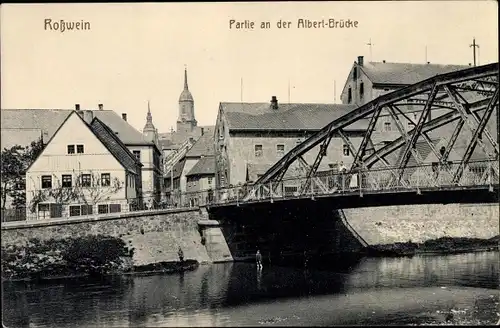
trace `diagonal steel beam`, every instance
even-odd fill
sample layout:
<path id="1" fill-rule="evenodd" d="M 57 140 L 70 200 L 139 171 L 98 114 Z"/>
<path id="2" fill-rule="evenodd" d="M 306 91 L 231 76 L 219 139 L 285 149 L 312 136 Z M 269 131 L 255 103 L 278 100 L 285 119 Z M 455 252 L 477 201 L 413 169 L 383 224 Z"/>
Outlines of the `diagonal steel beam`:
<path id="1" fill-rule="evenodd" d="M 333 136 L 333 128 L 330 128 L 328 134 L 321 145 L 318 153 L 313 164 L 310 168 L 307 174 L 306 179 L 302 186 L 301 185 L 300 194 L 301 194 L 309 187 L 311 180 L 312 177 L 316 172 L 324 156 L 326 156 L 328 146 Z"/>
<path id="2" fill-rule="evenodd" d="M 486 126 L 486 125 L 494 110 L 495 106 L 498 106 L 498 96 L 499 90 L 497 86 L 494 94 L 489 103 L 482 118 L 479 123 L 466 150 L 455 175 L 453 179 L 453 183 L 458 183 L 462 176 L 465 167 L 468 163 L 473 153 L 481 135 Z"/>
<path id="3" fill-rule="evenodd" d="M 441 157 L 441 155 L 434 145 L 431 139 L 426 132 L 421 132 L 421 134 L 424 138 L 431 150 L 436 156 L 439 160 Z M 417 123 L 415 122 L 401 110 L 398 106 L 394 105 L 391 106 L 398 111 L 403 117 L 413 124 L 413 126 L 416 126 Z"/>
<path id="4" fill-rule="evenodd" d="M 444 88 L 455 105 L 457 110 L 460 114 L 467 125 L 473 134 L 475 132 L 479 123 L 477 116 L 470 111 L 469 106 L 464 106 L 459 100 L 457 95 L 458 93 L 454 90 L 448 86 L 444 86 Z M 487 130 L 482 132 L 487 138 L 493 146 L 494 151 L 497 155 L 499 153 L 498 146 L 491 136 Z M 483 149 L 486 154 L 490 157 L 492 156 L 482 140 L 478 138 L 478 142 Z M 471 116 L 474 120 L 474 124 L 470 118 Z"/>
<path id="5" fill-rule="evenodd" d="M 305 159 L 301 156 L 298 156 L 299 161 L 306 170 L 307 173 L 309 169 L 310 171 L 311 169 L 311 165 L 309 165 Z M 327 191 L 327 189 L 323 182 L 322 182 L 320 178 L 316 178 L 315 181 L 320 187 L 323 191 Z"/>
<path id="6" fill-rule="evenodd" d="M 446 163 L 449 156 L 453 148 L 458 137 L 465 122 L 463 119 L 460 119 L 457 124 L 453 132 L 451 137 L 446 146 L 445 151 L 441 159 L 440 160 L 441 164 L 442 164 Z"/>
<path id="7" fill-rule="evenodd" d="M 408 162 L 411 151 L 414 147 L 421 133 L 423 127 L 426 123 L 426 120 L 435 97 L 437 94 L 439 87 L 437 84 L 434 84 L 430 93 L 428 97 L 427 102 L 419 118 L 418 122 L 416 126 L 412 131 L 411 138 L 409 142 L 407 143 L 402 155 L 398 164 L 399 174 L 398 178 L 398 182 L 400 181 L 403 175 L 406 166 Z"/>
<path id="8" fill-rule="evenodd" d="M 368 144 L 369 140 L 371 140 L 371 136 L 375 128 L 377 121 L 382 109 L 383 108 L 376 103 L 374 105 L 373 114 L 371 118 L 366 132 L 355 156 L 354 157 L 353 162 L 351 166 L 351 171 L 359 165 L 360 161 L 362 161 L 366 151 L 366 147 Z"/>
<path id="9" fill-rule="evenodd" d="M 369 168 L 375 164 L 379 159 L 384 157 L 391 153 L 395 152 L 400 148 L 406 144 L 402 136 L 376 151 L 376 152 L 365 158 L 365 165 Z M 461 119 L 461 115 L 457 112 L 449 112 L 433 119 L 433 120 L 427 122 L 421 132 L 429 132 L 451 123 L 459 119 Z M 482 100 L 476 103 L 471 104 L 471 111 L 476 112 L 485 109 L 484 101 Z"/>
<path id="10" fill-rule="evenodd" d="M 348 137 L 341 128 L 337 132 L 342 139 L 345 144 L 348 145 L 349 150 L 351 154 L 356 154 L 356 149 Z"/>
<path id="11" fill-rule="evenodd" d="M 410 138 L 406 132 L 401 122 L 397 116 L 392 106 L 388 106 L 388 111 L 392 119 L 395 123 L 397 128 L 407 143 L 410 142 Z M 419 164 L 423 162 L 422 158 L 416 149 L 412 148 L 411 153 L 417 162 Z"/>

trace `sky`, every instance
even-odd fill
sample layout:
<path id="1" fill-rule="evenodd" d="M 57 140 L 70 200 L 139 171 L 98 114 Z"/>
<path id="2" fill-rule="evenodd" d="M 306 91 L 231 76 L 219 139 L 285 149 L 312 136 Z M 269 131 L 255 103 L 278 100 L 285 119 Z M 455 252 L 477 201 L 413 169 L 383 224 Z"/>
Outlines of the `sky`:
<path id="1" fill-rule="evenodd" d="M 354 61 L 361 55 L 365 60 L 416 63 L 466 64 L 473 63 L 472 38 L 479 44 L 478 65 L 498 62 L 498 5 L 496 1 L 349 1 L 323 2 L 182 3 L 2 4 L 0 9 L 1 85 L 1 108 L 57 108 L 72 109 L 77 102 L 84 109 L 96 109 L 99 102 L 120 114 L 127 113 L 128 121 L 141 132 L 144 127 L 149 100 L 154 123 L 160 132 L 167 132 L 176 125 L 178 114 L 178 99 L 183 87 L 184 68 L 187 67 L 189 87 L 195 102 L 195 114 L 199 125 L 215 125 L 219 102 L 267 102 L 276 95 L 279 102 L 340 103 L 339 96 Z M 357 28 L 298 28 L 298 19 L 319 20 L 329 19 L 358 21 Z M 90 30 L 54 30 L 56 24 L 46 25 L 47 21 L 90 22 Z M 230 20 L 255 22 L 254 30 L 230 28 Z M 289 29 L 277 28 L 279 20 L 292 22 Z M 269 22 L 271 27 L 260 29 L 260 22 Z"/>

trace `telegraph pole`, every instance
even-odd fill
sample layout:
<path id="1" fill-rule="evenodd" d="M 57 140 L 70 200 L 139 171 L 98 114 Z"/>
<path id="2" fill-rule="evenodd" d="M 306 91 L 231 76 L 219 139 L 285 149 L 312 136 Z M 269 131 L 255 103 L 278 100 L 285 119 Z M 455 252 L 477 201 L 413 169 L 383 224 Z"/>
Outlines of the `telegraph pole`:
<path id="1" fill-rule="evenodd" d="M 371 40 L 371 37 L 369 40 L 369 43 L 365 44 L 369 46 L 370 56 L 370 61 L 372 61 L 372 46 L 374 46 L 374 45 Z"/>
<path id="2" fill-rule="evenodd" d="M 476 66 L 476 48 L 480 49 L 479 48 L 479 44 L 476 44 L 475 39 L 474 37 L 473 39 L 473 43 L 469 46 L 473 48 L 473 65 Z"/>

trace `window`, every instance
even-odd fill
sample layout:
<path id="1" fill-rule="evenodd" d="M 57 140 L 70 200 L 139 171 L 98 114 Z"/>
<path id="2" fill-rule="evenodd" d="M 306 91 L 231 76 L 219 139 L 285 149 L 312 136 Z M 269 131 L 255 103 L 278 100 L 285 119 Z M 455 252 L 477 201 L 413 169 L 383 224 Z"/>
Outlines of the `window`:
<path id="1" fill-rule="evenodd" d="M 280 157 L 284 155 L 285 151 L 285 146 L 282 144 L 278 144 L 277 147 L 277 155 Z"/>
<path id="2" fill-rule="evenodd" d="M 72 187 L 72 176 L 70 175 L 62 175 L 62 187 Z"/>
<path id="3" fill-rule="evenodd" d="M 41 218 L 58 218 L 62 217 L 62 206 L 61 204 L 51 203 L 44 203 L 46 204 L 40 203 L 42 204 L 38 204 L 38 217 Z"/>
<path id="4" fill-rule="evenodd" d="M 140 161 L 141 159 L 141 152 L 139 150 L 135 150 L 134 149 L 133 154 L 136 158 L 136 159 Z"/>
<path id="5" fill-rule="evenodd" d="M 84 153 L 84 145 L 77 145 L 77 153 L 82 154 Z"/>
<path id="6" fill-rule="evenodd" d="M 350 86 L 348 89 L 348 103 L 351 103 L 352 101 L 352 91 Z"/>
<path id="7" fill-rule="evenodd" d="M 81 214 L 81 209 L 80 205 L 75 205 L 77 206 L 70 206 L 69 209 L 69 213 L 70 211 L 69 215 L 72 216 L 80 216 Z"/>
<path id="8" fill-rule="evenodd" d="M 391 131 L 391 122 L 384 122 L 384 131 Z"/>
<path id="9" fill-rule="evenodd" d="M 212 177 L 208 177 L 208 184 L 211 185 L 213 181 L 213 178 Z"/>
<path id="10" fill-rule="evenodd" d="M 343 147 L 343 155 L 345 156 L 349 156 L 350 154 L 350 150 L 348 145 L 344 144 Z"/>
<path id="11" fill-rule="evenodd" d="M 89 174 L 82 174 L 81 179 L 81 186 L 84 187 L 90 187 L 91 185 L 91 175 Z"/>
<path id="12" fill-rule="evenodd" d="M 114 213 L 121 212 L 121 205 L 119 204 L 109 204 L 109 211 L 110 213 Z"/>
<path id="13" fill-rule="evenodd" d="M 362 81 L 360 84 L 360 97 L 363 98 L 364 92 L 364 84 Z"/>
<path id="14" fill-rule="evenodd" d="M 101 186 L 110 186 L 110 173 L 102 173 L 101 176 Z"/>
<path id="15" fill-rule="evenodd" d="M 358 68 L 354 67 L 353 72 L 353 80 L 356 80 L 357 78 L 357 69 Z"/>
<path id="16" fill-rule="evenodd" d="M 74 154 L 75 152 L 75 146 L 73 145 L 68 145 L 67 148 L 67 153 L 70 154 Z"/>
<path id="17" fill-rule="evenodd" d="M 93 206 L 91 205 L 81 205 L 81 215 L 91 215 L 93 212 Z"/>
<path id="18" fill-rule="evenodd" d="M 255 157 L 261 157 L 262 155 L 263 150 L 262 149 L 262 145 L 255 145 Z"/>
<path id="19" fill-rule="evenodd" d="M 41 180 L 42 189 L 51 188 L 52 188 L 52 176 L 43 176 L 42 175 Z"/>
<path id="20" fill-rule="evenodd" d="M 104 205 L 98 205 L 98 214 L 105 214 L 109 212 L 109 209 L 107 204 L 102 204 Z"/>

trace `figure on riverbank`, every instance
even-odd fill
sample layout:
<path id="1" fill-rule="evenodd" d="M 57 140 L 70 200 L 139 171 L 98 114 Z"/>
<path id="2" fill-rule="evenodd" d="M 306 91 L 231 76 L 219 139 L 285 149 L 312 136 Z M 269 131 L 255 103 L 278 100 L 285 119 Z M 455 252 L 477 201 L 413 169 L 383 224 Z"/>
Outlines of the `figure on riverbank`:
<path id="1" fill-rule="evenodd" d="M 183 263 L 184 261 L 184 255 L 181 247 L 179 246 L 178 250 L 178 254 L 180 262 Z"/>
<path id="2" fill-rule="evenodd" d="M 260 269 L 262 269 L 262 256 L 259 249 L 258 251 L 257 249 L 256 258 L 257 268 Z"/>

